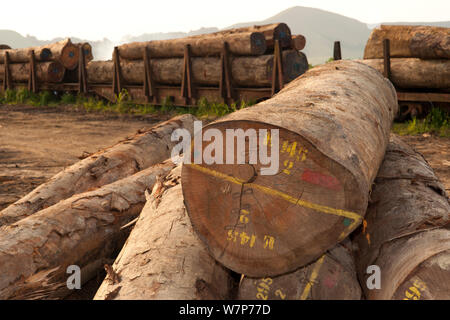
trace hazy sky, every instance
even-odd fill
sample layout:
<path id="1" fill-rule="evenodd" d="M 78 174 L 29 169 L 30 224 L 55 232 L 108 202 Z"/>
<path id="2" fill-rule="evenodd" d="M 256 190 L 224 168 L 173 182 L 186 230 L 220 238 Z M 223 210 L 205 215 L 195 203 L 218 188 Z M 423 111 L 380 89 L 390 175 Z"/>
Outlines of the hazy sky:
<path id="1" fill-rule="evenodd" d="M 42 39 L 49 39 L 59 36 L 78 37 L 91 40 L 95 40 L 107 37 L 114 40 L 118 40 L 125 35 L 139 35 L 144 33 L 194 30 L 203 27 L 224 27 L 240 22 L 263 20 L 281 11 L 293 6 L 305 6 L 318 8 L 337 13 L 368 23 L 403 21 L 437 21 L 450 20 L 450 0 L 296 0 L 219 0 L 161 0 L 157 1 L 119 0 L 78 0 L 72 1 L 40 0 L 38 1 L 2 1 L 0 25 L 0 29 L 12 29 L 24 35 L 29 34 Z"/>

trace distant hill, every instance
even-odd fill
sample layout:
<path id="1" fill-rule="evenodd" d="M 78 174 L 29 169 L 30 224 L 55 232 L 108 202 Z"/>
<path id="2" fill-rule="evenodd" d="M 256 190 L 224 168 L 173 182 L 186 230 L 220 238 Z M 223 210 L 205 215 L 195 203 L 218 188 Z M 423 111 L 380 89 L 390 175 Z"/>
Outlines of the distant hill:
<path id="1" fill-rule="evenodd" d="M 364 47 L 372 28 L 380 24 L 374 24 L 368 25 L 355 19 L 350 18 L 324 10 L 306 7 L 297 6 L 285 10 L 267 19 L 260 21 L 238 23 L 226 28 L 231 28 L 280 22 L 288 24 L 293 34 L 301 34 L 305 36 L 307 41 L 305 52 L 310 63 L 315 64 L 323 63 L 332 56 L 334 41 L 340 40 L 343 58 L 359 58 L 363 56 Z M 71 38 L 73 42 L 88 42 L 92 45 L 95 59 L 100 60 L 111 59 L 114 46 L 128 42 L 170 39 L 214 32 L 220 29 L 212 27 L 187 32 L 153 33 L 145 33 L 141 35 L 130 35 L 123 37 L 118 43 L 105 38 L 99 41 L 90 41 L 85 39 Z M 24 37 L 15 31 L 7 30 L 0 30 L 0 44 L 7 44 L 14 48 L 18 48 L 41 45 L 60 40 L 63 38 L 57 38 L 49 40 L 39 40 L 35 37 L 28 35 Z M 421 22 L 413 23 L 409 22 L 385 23 L 383 24 L 403 24 L 428 25 L 450 27 L 450 20 L 441 22 Z"/>

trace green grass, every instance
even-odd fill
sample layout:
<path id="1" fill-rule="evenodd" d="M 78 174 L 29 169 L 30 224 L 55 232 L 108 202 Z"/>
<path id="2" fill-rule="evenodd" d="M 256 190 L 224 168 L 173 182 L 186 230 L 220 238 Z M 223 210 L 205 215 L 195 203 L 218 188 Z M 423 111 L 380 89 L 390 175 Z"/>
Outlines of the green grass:
<path id="1" fill-rule="evenodd" d="M 420 119 L 414 118 L 406 122 L 400 123 L 394 123 L 393 132 L 400 135 L 417 135 L 427 133 L 436 135 L 442 137 L 450 137 L 450 116 L 449 112 L 445 111 L 441 108 L 433 107 L 424 119 Z"/>
<path id="2" fill-rule="evenodd" d="M 89 97 L 82 95 L 74 95 L 66 92 L 60 96 L 58 96 L 46 91 L 35 94 L 25 89 L 21 89 L 17 91 L 8 89 L 0 99 L 0 104 L 6 104 L 10 105 L 21 104 L 29 104 L 37 107 L 42 106 L 72 106 L 81 107 L 90 112 L 110 112 L 124 114 L 134 114 L 138 115 L 157 114 L 166 114 L 173 115 L 190 113 L 200 118 L 214 118 L 223 116 L 238 109 L 235 103 L 229 105 L 222 103 L 210 102 L 204 98 L 200 99 L 196 107 L 184 107 L 174 106 L 172 102 L 168 97 L 163 100 L 161 105 L 157 106 L 150 104 L 137 104 L 131 101 L 129 94 L 125 89 L 116 96 L 116 102 L 112 103 L 95 97 Z M 256 103 L 252 101 L 242 101 L 239 108 L 244 108 Z"/>

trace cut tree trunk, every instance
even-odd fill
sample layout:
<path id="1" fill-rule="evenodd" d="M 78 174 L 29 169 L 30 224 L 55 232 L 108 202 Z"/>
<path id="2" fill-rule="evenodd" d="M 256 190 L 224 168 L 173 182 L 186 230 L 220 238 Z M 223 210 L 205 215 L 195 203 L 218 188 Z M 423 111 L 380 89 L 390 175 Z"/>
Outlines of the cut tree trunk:
<path id="1" fill-rule="evenodd" d="M 65 73 L 65 69 L 60 62 L 37 62 L 36 65 L 36 73 L 37 81 L 42 83 L 43 82 L 57 83 L 63 81 Z M 9 65 L 9 70 L 11 75 L 12 81 L 17 82 L 28 82 L 30 75 L 30 70 L 29 63 L 15 63 Z M 0 78 L 3 79 L 5 71 L 5 65 L 1 63 L 0 68 Z"/>
<path id="2" fill-rule="evenodd" d="M 235 272 L 254 277 L 274 276 L 293 271 L 315 260 L 342 240 L 361 223 L 367 207 L 369 190 L 383 158 L 392 122 L 398 108 L 395 88 L 379 72 L 361 63 L 342 60 L 313 68 L 289 84 L 280 92 L 270 99 L 251 107 L 240 110 L 208 125 L 204 129 L 217 129 L 226 137 L 225 130 L 244 130 L 246 134 L 252 134 L 248 129 L 259 131 L 259 139 L 246 137 L 252 152 L 235 152 L 234 139 L 223 139 L 223 157 L 212 164 L 187 164 L 183 166 L 182 182 L 186 206 L 195 228 L 216 259 Z M 196 155 L 212 152 L 208 142 L 197 142 L 192 151 Z M 272 140 L 276 141 L 271 152 L 273 171 L 267 172 L 269 165 L 263 151 L 272 145 Z M 271 138 L 267 139 L 264 129 L 271 129 Z M 247 158 L 239 160 L 241 164 L 236 164 L 238 156 Z M 216 164 L 222 160 L 228 164 Z"/>
<path id="3" fill-rule="evenodd" d="M 80 43 L 76 45 L 81 46 L 82 46 L 84 54 L 86 64 L 93 60 L 92 46 L 88 43 L 87 42 L 83 43 Z"/>
<path id="4" fill-rule="evenodd" d="M 273 55 L 264 55 L 255 57 L 234 57 L 231 61 L 231 72 L 234 85 L 245 87 L 267 87 L 272 85 Z M 183 59 L 177 58 L 169 59 L 152 59 L 151 64 L 153 79 L 156 83 L 175 85 L 181 85 L 183 76 Z M 192 68 L 193 82 L 197 85 L 219 85 L 221 74 L 221 62 L 219 58 L 213 57 L 205 57 L 201 58 L 192 58 Z M 292 50 L 287 50 L 283 52 L 283 68 L 285 81 L 288 82 L 296 78 L 308 70 L 308 61 L 303 53 Z M 87 69 L 88 81 L 92 83 L 112 83 L 114 66 L 113 61 L 93 61 L 88 64 Z M 121 71 L 124 81 L 130 84 L 142 84 L 144 79 L 144 61 L 121 60 Z"/>
<path id="5" fill-rule="evenodd" d="M 193 56 L 201 56 L 220 55 L 223 49 L 223 43 L 228 42 L 230 53 L 237 55 L 260 55 L 264 54 L 267 48 L 265 39 L 263 34 L 258 32 L 245 32 L 247 33 L 229 34 L 207 34 L 199 36 L 190 37 L 166 40 L 159 40 L 144 42 L 135 42 L 122 45 L 118 47 L 119 55 L 121 58 L 133 60 L 142 60 L 145 47 L 149 48 L 150 56 L 154 58 L 162 58 L 183 57 L 186 45 L 190 44 L 190 54 Z"/>
<path id="6" fill-rule="evenodd" d="M 72 43 L 69 38 L 64 40 L 54 43 L 38 47 L 33 47 L 18 49 L 4 50 L 0 51 L 0 64 L 4 64 L 5 52 L 9 52 L 10 63 L 28 63 L 30 59 L 30 51 L 34 49 L 35 56 L 37 61 L 51 61 L 60 62 L 66 69 L 71 70 L 75 69 L 78 65 L 78 55 L 79 57 L 78 47 Z"/>
<path id="7" fill-rule="evenodd" d="M 123 244 L 126 238 L 126 228 L 120 229 L 138 216 L 145 204 L 145 189 L 153 188 L 158 176 L 167 174 L 175 165 L 170 161 L 144 170 L 136 174 L 93 191 L 79 194 L 58 203 L 14 224 L 0 228 L 0 268 L 2 272 L 0 279 L 0 299 L 55 299 L 62 298 L 71 293 L 66 284 L 69 275 L 66 271 L 68 266 L 77 265 L 81 270 L 81 279 L 84 284 L 94 276 Z"/>
<path id="8" fill-rule="evenodd" d="M 179 182 L 181 168 L 177 167 L 164 179 L 154 187 L 152 194 L 147 196 L 147 202 L 139 218 L 126 243 L 112 267 L 112 273 L 118 276 L 114 278 L 107 276 L 93 299 L 102 300 L 117 299 L 136 300 L 158 300 L 162 299 L 181 300 L 229 299 L 233 283 L 229 271 L 215 261 L 209 254 L 206 248 L 194 232 L 184 206 L 181 186 Z"/>
<path id="9" fill-rule="evenodd" d="M 450 88 L 450 60 L 423 60 L 415 58 L 393 58 L 391 61 L 391 75 L 390 79 L 395 86 L 401 88 L 430 88 L 439 89 Z M 368 59 L 364 60 L 357 60 L 372 67 L 381 72 L 384 70 L 384 64 L 383 59 Z"/>
<path id="10" fill-rule="evenodd" d="M 306 45 L 306 38 L 302 35 L 294 35 L 293 37 L 292 35 L 292 40 L 291 45 L 292 49 L 298 50 L 299 51 L 304 49 Z"/>
<path id="11" fill-rule="evenodd" d="M 371 201 L 368 208 L 363 228 L 356 233 L 354 241 L 358 244 L 356 259 L 358 273 L 367 299 L 418 299 L 435 298 L 450 299 L 449 283 L 450 275 L 449 261 L 450 239 L 450 204 L 443 187 L 439 182 L 426 160 L 398 138 L 393 136 L 387 150 L 385 158 L 375 181 L 375 186 L 371 194 Z M 366 270 L 369 265 L 376 265 L 380 267 L 381 275 L 381 289 L 369 290 L 366 285 L 367 277 Z M 447 287 L 446 293 L 441 289 Z M 442 279 L 446 279 L 442 284 Z"/>
<path id="12" fill-rule="evenodd" d="M 364 59 L 370 59 L 383 58 L 383 39 L 390 39 L 390 53 L 391 57 L 402 58 L 443 59 L 450 59 L 450 28 L 426 26 L 408 26 L 402 25 L 398 26 L 392 25 L 381 25 L 380 27 L 373 30 L 366 44 L 364 55 Z"/>
<path id="13" fill-rule="evenodd" d="M 10 224 L 67 198 L 75 194 L 91 190 L 124 178 L 170 157 L 172 149 L 178 142 L 171 142 L 171 135 L 176 129 L 183 128 L 192 133 L 193 129 L 193 123 L 196 119 L 191 115 L 183 115 L 162 123 L 145 132 L 123 141 L 105 150 L 100 151 L 83 160 L 76 163 L 62 171 L 24 197 L 0 212 L 0 226 Z"/>
<path id="14" fill-rule="evenodd" d="M 283 23 L 274 23 L 272 24 L 262 25 L 258 26 L 258 25 L 248 27 L 229 29 L 220 31 L 213 34 L 232 34 L 244 32 L 258 32 L 263 33 L 266 40 L 268 50 L 269 49 L 273 49 L 274 43 L 275 40 L 279 40 L 280 46 L 283 48 L 291 48 L 291 31 L 287 24 Z"/>
<path id="15" fill-rule="evenodd" d="M 238 299 L 243 300 L 355 300 L 360 300 L 362 295 L 361 288 L 358 281 L 352 252 L 351 243 L 348 239 L 326 253 L 316 261 L 291 273 L 272 278 L 268 277 L 264 278 L 250 278 L 243 276 L 238 291 Z"/>

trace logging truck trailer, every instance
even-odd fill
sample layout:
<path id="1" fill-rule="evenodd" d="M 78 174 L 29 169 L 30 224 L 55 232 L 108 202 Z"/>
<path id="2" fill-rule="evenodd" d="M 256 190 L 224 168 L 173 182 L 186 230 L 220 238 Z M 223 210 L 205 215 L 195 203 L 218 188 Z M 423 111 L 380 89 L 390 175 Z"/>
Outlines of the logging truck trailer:
<path id="1" fill-rule="evenodd" d="M 161 105 L 169 100 L 173 106 L 195 106 L 203 97 L 212 102 L 221 102 L 229 104 L 235 102 L 247 101 L 258 102 L 269 98 L 284 87 L 286 81 L 283 74 L 282 49 L 279 42 L 275 39 L 271 83 L 271 87 L 235 87 L 231 71 L 231 67 L 228 61 L 230 55 L 227 43 L 223 44 L 223 51 L 220 57 L 220 83 L 216 86 L 200 86 L 195 83 L 192 75 L 190 46 L 186 44 L 182 74 L 182 83 L 178 86 L 172 86 L 155 83 L 152 79 L 152 72 L 151 65 L 147 50 L 144 50 L 144 77 L 142 85 L 129 84 L 123 79 L 119 52 L 117 46 L 113 51 L 113 72 L 112 83 L 99 84 L 89 82 L 86 69 L 85 51 L 80 46 L 79 53 L 79 61 L 77 70 L 66 72 L 65 79 L 61 82 L 54 83 L 48 82 L 39 82 L 36 75 L 36 59 L 33 52 L 30 56 L 30 70 L 27 82 L 14 82 L 6 60 L 4 76 L 0 81 L 0 92 L 4 93 L 8 89 L 17 89 L 24 88 L 35 93 L 40 91 L 65 92 L 98 96 L 111 102 L 116 102 L 118 94 L 126 90 L 130 100 L 136 103 L 144 104 L 149 103 L 157 105 Z"/>

